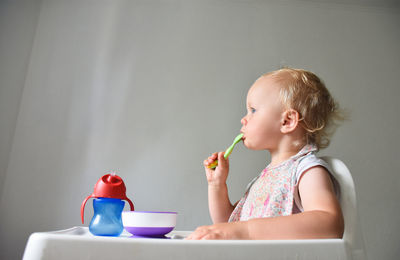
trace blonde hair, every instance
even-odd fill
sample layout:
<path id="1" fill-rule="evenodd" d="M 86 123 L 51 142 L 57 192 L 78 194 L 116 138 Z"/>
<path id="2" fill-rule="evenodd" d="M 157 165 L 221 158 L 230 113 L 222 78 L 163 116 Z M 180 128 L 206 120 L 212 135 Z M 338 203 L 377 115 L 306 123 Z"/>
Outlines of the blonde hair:
<path id="1" fill-rule="evenodd" d="M 330 139 L 340 122 L 345 119 L 344 112 L 340 109 L 338 104 L 332 97 L 322 80 L 313 73 L 302 69 L 285 68 L 284 68 L 264 74 L 263 76 L 272 76 L 281 87 L 280 92 L 280 96 L 287 109 L 294 109 L 299 113 L 300 121 L 300 125 L 306 130 L 305 143 L 315 145 L 320 149 L 325 148 L 330 144 Z"/>

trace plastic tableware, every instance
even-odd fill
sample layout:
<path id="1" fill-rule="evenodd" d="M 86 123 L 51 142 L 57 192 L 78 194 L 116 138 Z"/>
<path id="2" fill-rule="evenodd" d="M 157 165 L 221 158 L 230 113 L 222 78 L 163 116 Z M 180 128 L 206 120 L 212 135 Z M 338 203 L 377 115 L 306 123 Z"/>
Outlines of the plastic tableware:
<path id="1" fill-rule="evenodd" d="M 93 200 L 94 214 L 89 226 L 89 230 L 93 235 L 100 236 L 119 236 L 123 230 L 123 226 L 121 216 L 124 206 L 125 202 L 119 199 L 107 198 L 97 198 Z"/>
<path id="2" fill-rule="evenodd" d="M 227 149 L 224 154 L 224 157 L 225 159 L 229 157 L 235 145 L 242 140 L 243 134 L 244 133 L 240 133 L 234 140 L 231 146 L 227 148 Z M 218 160 L 215 160 L 214 162 L 209 165 L 208 164 L 208 168 L 212 169 L 216 168 L 218 164 Z"/>
<path id="3" fill-rule="evenodd" d="M 176 226 L 177 212 L 163 212 L 141 211 L 123 211 L 122 214 L 122 220 L 124 228 L 135 237 L 151 237 L 164 238 L 164 236 L 173 230 Z"/>
<path id="4" fill-rule="evenodd" d="M 130 199 L 126 195 L 126 188 L 122 179 L 113 172 L 113 173 L 102 176 L 95 185 L 93 193 L 87 197 L 82 203 L 81 208 L 81 215 L 82 223 L 84 223 L 84 211 L 85 205 L 89 198 L 93 198 L 94 215 L 90 223 L 89 228 L 90 232 L 94 235 L 103 236 L 119 236 L 123 230 L 121 215 L 125 202 L 122 200 L 126 200 L 129 202 L 131 210 L 134 211 L 134 206 Z"/>

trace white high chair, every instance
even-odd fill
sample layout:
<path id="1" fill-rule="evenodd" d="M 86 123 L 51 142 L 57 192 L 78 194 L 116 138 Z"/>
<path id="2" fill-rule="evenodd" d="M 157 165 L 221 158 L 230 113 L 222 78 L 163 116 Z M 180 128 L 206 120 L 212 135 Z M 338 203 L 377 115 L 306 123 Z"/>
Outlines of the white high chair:
<path id="1" fill-rule="evenodd" d="M 349 259 L 353 259 L 355 260 L 362 259 L 366 259 L 363 236 L 358 218 L 355 187 L 353 179 L 349 170 L 344 163 L 340 160 L 329 156 L 322 157 L 329 165 L 335 178 L 338 182 L 340 187 L 340 202 L 344 219 L 345 225 L 344 234 L 342 239 L 348 248 L 350 254 Z"/>
<path id="2" fill-rule="evenodd" d="M 357 218 L 356 196 L 353 180 L 349 171 L 342 161 L 329 157 L 322 158 L 329 164 L 337 181 L 340 185 L 341 195 L 340 200 L 345 222 L 344 235 L 342 239 L 277 240 L 222 240 L 190 241 L 175 239 L 146 239 L 130 238 L 128 233 L 124 233 L 119 237 L 97 237 L 90 234 L 87 227 L 75 227 L 65 230 L 50 232 L 35 233 L 30 236 L 24 254 L 23 260 L 44 259 L 122 259 L 180 259 L 264 259 L 270 259 L 279 260 L 288 259 L 307 260 L 311 259 L 328 260 L 336 259 L 345 260 L 356 260 L 365 259 L 363 239 Z M 184 237 L 191 233 L 190 231 L 173 231 L 168 236 L 172 238 L 177 237 Z"/>

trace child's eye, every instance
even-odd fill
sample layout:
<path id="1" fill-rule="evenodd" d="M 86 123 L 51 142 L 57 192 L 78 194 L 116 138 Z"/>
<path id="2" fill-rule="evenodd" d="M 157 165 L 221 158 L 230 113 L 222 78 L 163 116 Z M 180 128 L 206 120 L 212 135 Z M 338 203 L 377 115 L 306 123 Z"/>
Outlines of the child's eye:
<path id="1" fill-rule="evenodd" d="M 250 108 L 251 112 L 251 113 L 255 113 L 256 111 L 256 109 L 254 108 Z"/>

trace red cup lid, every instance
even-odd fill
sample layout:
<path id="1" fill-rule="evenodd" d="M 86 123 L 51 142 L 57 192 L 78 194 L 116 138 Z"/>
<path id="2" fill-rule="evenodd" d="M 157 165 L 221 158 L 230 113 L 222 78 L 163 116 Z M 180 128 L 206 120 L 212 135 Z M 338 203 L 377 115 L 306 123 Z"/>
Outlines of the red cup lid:
<path id="1" fill-rule="evenodd" d="M 113 174 L 108 174 L 103 176 L 99 179 L 95 185 L 93 193 L 86 198 L 83 202 L 81 206 L 81 212 L 82 224 L 83 222 L 84 208 L 86 203 L 89 198 L 97 198 L 101 197 L 108 198 L 114 198 L 128 201 L 133 212 L 134 208 L 133 204 L 126 195 L 126 188 L 124 183 L 121 177 L 112 173 Z"/>
<path id="2" fill-rule="evenodd" d="M 116 175 L 108 174 L 101 177 L 96 184 L 94 188 L 94 191 L 92 195 L 95 197 L 99 197 L 112 198 L 122 199 L 126 198 L 126 188 L 124 183 L 120 177 Z"/>

